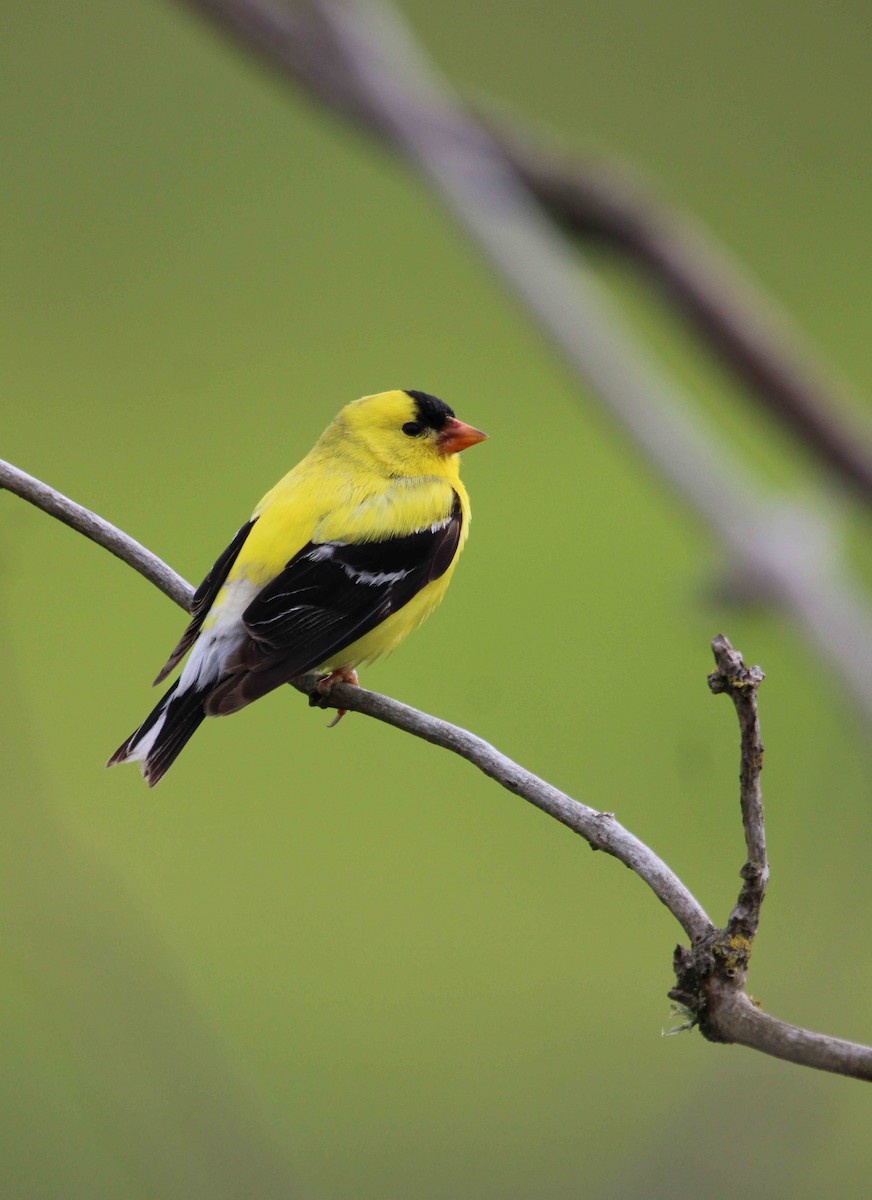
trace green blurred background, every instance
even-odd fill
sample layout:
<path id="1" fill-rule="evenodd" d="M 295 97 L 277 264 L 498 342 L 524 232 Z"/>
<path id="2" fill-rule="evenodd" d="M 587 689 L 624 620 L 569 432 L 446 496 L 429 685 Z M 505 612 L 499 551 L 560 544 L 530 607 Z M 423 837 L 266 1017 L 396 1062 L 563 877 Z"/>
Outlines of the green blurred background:
<path id="1" fill-rule="evenodd" d="M 664 1039 L 676 924 L 633 875 L 446 754 L 354 715 L 335 731 L 286 689 L 227 722 L 207 724 L 154 794 L 133 768 L 104 772 L 102 762 L 154 702 L 148 686 L 184 623 L 171 602 L 107 554 L 12 496 L 0 497 L 4 946 L 1 1194 L 5 1197 L 505 1198 L 868 1195 L 870 1090 L 687 1035 Z M 369 670 L 364 682 L 473 729 L 574 795 L 615 814 L 668 860 L 717 920 L 727 916 L 741 862 L 735 715 L 706 691 L 710 636 L 721 629 L 769 674 L 762 694 L 772 879 L 750 985 L 772 1013 L 843 1036 L 871 1040 L 869 739 L 837 686 L 780 614 L 731 610 L 715 597 L 719 550 L 602 418 L 425 192 L 392 157 L 294 94 L 181 9 L 160 1 L 4 4 L 0 59 L 2 455 L 117 522 L 196 583 L 264 490 L 299 457 L 345 400 L 393 386 L 434 390 L 492 438 L 463 458 L 476 521 L 447 604 L 396 657 Z M 434 57 L 466 93 L 488 92 L 574 149 L 625 159 L 655 178 L 660 194 L 703 220 L 776 296 L 857 398 L 871 396 L 868 88 L 872 10 L 867 3 L 772 0 L 732 4 L 547 1 L 453 6 L 406 0 L 404 10 Z M 833 510 L 842 498 L 621 270 L 601 267 L 639 332 L 777 497 L 784 488 Z M 868 518 L 847 504 L 845 529 L 859 570 L 872 579 Z"/>

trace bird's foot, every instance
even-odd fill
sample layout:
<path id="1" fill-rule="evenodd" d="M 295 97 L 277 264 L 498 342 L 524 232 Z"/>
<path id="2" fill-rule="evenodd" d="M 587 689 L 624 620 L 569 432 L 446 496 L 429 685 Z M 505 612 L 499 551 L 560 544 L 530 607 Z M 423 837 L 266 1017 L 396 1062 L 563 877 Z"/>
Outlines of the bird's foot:
<path id="1" fill-rule="evenodd" d="M 329 695 L 335 683 L 347 683 L 353 686 L 359 686 L 359 679 L 356 671 L 352 669 L 339 669 L 333 671 L 319 681 L 309 696 L 310 706 L 327 707 Z M 328 728 L 335 727 L 348 710 L 340 707 L 332 721 L 328 724 Z"/>

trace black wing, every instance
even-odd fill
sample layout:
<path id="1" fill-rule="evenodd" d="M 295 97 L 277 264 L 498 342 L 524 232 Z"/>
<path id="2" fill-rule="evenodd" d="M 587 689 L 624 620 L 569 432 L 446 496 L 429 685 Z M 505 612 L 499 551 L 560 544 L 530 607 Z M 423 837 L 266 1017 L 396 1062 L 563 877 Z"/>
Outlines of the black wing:
<path id="1" fill-rule="evenodd" d="M 199 633 L 204 619 L 222 586 L 257 518 L 247 523 L 239 530 L 230 544 L 219 557 L 194 594 L 191 607 L 192 619 L 166 663 L 156 678 L 153 685 L 157 685 L 167 677 L 193 644 Z"/>
<path id="2" fill-rule="evenodd" d="M 451 513 L 443 523 L 405 536 L 375 542 L 307 544 L 257 596 L 242 615 L 249 635 L 229 667 L 232 677 L 213 699 L 211 711 L 227 711 L 315 668 L 364 635 L 409 602 L 427 584 L 443 575 L 455 557 L 461 534 L 462 510 L 456 493 Z"/>

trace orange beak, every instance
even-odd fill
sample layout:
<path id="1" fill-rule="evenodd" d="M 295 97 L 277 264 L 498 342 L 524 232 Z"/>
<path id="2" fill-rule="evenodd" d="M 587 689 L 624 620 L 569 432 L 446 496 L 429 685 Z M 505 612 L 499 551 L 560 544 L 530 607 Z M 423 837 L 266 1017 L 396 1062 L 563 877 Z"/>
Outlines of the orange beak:
<path id="1" fill-rule="evenodd" d="M 486 439 L 488 435 L 477 429 L 456 419 L 451 416 L 437 436 L 437 444 L 442 452 L 446 454 L 452 454 L 463 450 Z"/>

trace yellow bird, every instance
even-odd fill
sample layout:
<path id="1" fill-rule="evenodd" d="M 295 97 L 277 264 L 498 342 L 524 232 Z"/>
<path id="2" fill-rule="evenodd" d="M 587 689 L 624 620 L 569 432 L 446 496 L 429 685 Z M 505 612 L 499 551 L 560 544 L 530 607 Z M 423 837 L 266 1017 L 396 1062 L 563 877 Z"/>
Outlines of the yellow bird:
<path id="1" fill-rule="evenodd" d="M 158 782 L 205 717 L 235 712 L 282 684 L 314 670 L 325 674 L 318 687 L 325 693 L 336 679 L 357 683 L 355 668 L 393 650 L 441 601 L 468 533 L 470 511 L 467 493 L 459 479 L 458 452 L 485 439 L 486 434 L 458 420 L 449 406 L 427 392 L 393 390 L 348 403 L 327 428 L 308 455 L 263 498 L 195 592 L 191 621 L 154 684 L 161 683 L 192 648 L 179 678 L 145 720 L 111 757 L 107 765 L 138 759 L 149 787 Z"/>

